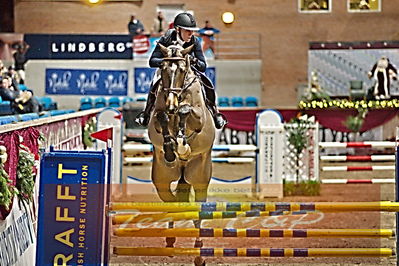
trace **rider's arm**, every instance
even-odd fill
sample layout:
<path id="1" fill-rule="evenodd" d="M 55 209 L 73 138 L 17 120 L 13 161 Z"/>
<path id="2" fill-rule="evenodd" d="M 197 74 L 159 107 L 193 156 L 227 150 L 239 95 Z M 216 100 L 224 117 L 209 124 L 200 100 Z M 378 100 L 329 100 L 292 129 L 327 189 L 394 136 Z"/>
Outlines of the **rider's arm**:
<path id="1" fill-rule="evenodd" d="M 149 63 L 150 67 L 157 68 L 161 67 L 161 66 L 163 59 L 164 55 L 163 55 L 161 50 L 158 44 L 157 44 L 150 58 Z"/>
<path id="2" fill-rule="evenodd" d="M 194 66 L 196 69 L 202 72 L 205 72 L 207 66 L 205 57 L 204 56 L 199 39 L 197 38 L 195 38 L 194 47 L 194 57 L 198 59 Z"/>

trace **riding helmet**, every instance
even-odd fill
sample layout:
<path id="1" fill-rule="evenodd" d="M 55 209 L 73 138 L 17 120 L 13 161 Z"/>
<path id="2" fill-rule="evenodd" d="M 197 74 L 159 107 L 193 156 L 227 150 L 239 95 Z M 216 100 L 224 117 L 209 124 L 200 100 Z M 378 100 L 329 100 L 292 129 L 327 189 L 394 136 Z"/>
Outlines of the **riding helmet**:
<path id="1" fill-rule="evenodd" d="M 198 31 L 199 29 L 196 24 L 196 23 L 195 19 L 193 15 L 189 13 L 181 13 L 177 15 L 174 20 L 174 25 L 175 27 L 179 27 L 187 30 Z"/>

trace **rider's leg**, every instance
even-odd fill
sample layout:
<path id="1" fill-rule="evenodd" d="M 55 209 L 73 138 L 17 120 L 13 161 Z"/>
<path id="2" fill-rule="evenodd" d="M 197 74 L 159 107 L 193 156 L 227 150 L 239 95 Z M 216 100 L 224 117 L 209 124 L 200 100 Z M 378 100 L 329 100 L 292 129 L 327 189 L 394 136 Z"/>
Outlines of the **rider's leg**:
<path id="1" fill-rule="evenodd" d="M 155 103 L 156 95 L 155 96 L 156 86 L 159 84 L 154 84 L 151 88 L 147 98 L 146 105 L 144 111 L 140 112 L 136 117 L 135 122 L 140 125 L 145 126 L 147 126 L 149 122 L 150 118 L 150 114 L 153 107 Z"/>
<path id="2" fill-rule="evenodd" d="M 216 94 L 213 88 L 212 88 L 208 86 L 204 86 L 207 100 L 207 105 L 212 113 L 215 125 L 216 128 L 219 129 L 223 128 L 228 122 L 224 115 L 218 112 L 218 110 L 216 104 Z"/>

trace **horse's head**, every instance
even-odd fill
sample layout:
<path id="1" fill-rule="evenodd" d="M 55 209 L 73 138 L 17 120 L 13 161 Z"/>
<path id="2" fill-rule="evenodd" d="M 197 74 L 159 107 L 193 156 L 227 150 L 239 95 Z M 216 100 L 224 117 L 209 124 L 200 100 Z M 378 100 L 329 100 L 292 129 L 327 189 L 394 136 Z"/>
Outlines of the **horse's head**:
<path id="1" fill-rule="evenodd" d="M 161 44 L 159 45 L 164 56 L 163 62 L 161 66 L 161 70 L 162 88 L 166 95 L 167 95 L 167 99 L 166 103 L 170 111 L 174 110 L 178 103 L 177 102 L 180 95 L 183 91 L 185 82 L 187 79 L 187 74 L 191 72 L 189 54 L 194 46 L 192 45 L 187 48 L 183 48 L 177 45 L 173 45 L 166 47 Z"/>

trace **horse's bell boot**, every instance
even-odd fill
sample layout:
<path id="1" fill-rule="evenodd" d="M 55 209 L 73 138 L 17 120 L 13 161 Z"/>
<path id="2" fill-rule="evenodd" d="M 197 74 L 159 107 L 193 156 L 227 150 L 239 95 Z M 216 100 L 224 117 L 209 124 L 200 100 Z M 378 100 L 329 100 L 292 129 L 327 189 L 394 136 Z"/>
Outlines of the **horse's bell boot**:
<path id="1" fill-rule="evenodd" d="M 216 113 L 214 116 L 214 120 L 215 126 L 217 129 L 220 129 L 224 127 L 228 122 L 224 115 L 220 113 Z"/>
<path id="2" fill-rule="evenodd" d="M 143 111 L 141 112 L 136 116 L 135 121 L 138 124 L 142 126 L 148 126 L 149 121 L 150 119 L 150 115 Z"/>

